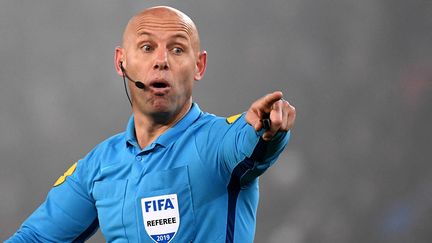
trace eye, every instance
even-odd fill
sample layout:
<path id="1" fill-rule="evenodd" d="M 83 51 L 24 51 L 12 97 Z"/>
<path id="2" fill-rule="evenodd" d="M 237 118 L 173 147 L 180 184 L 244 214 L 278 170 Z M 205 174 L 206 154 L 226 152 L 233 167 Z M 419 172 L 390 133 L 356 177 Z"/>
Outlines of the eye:
<path id="1" fill-rule="evenodd" d="M 182 48 L 178 47 L 174 47 L 172 50 L 174 54 L 179 55 L 183 53 L 184 51 Z"/>
<path id="2" fill-rule="evenodd" d="M 152 47 L 149 45 L 144 45 L 140 48 L 145 52 L 149 52 L 152 51 Z"/>

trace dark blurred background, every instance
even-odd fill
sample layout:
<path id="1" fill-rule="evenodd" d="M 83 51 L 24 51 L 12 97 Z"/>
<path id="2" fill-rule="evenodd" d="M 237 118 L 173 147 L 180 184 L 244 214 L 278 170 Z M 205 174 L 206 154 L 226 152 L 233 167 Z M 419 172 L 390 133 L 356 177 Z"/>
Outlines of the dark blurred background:
<path id="1" fill-rule="evenodd" d="M 150 6 L 167 4 L 182 10 L 194 19 L 200 31 L 203 48 L 209 52 L 207 75 L 196 85 L 194 98 L 204 110 L 226 117 L 246 110 L 253 100 L 271 91 L 280 89 L 297 109 L 297 120 L 289 148 L 283 153 L 278 163 L 261 178 L 261 195 L 255 242 L 294 243 L 432 242 L 432 44 L 432 0 L 320 0 L 278 0 L 158 1 L 82 0 L 68 1 L 42 0 L 38 1 L 2 0 L 0 6 L 0 224 L 0 240 L 7 239 L 43 200 L 54 181 L 74 162 L 82 157 L 99 142 L 125 128 L 130 111 L 121 80 L 114 71 L 113 56 L 115 46 L 119 45 L 123 28 L 130 17 L 142 9 Z M 89 242 L 103 242 L 103 237 L 99 234 Z"/>

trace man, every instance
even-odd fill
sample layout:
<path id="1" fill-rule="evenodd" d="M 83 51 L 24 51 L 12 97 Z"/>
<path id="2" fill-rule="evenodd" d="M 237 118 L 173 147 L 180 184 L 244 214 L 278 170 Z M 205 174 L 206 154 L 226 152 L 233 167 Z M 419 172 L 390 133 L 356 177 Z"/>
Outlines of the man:
<path id="1" fill-rule="evenodd" d="M 197 30 L 191 19 L 183 13 L 170 7 L 160 6 L 144 10 L 129 21 L 124 32 L 122 46 L 115 49 L 115 64 L 117 73 L 128 80 L 133 114 L 125 131 L 106 140 L 97 146 L 86 156 L 73 165 L 54 185 L 45 202 L 26 220 L 18 231 L 6 242 L 81 242 L 87 240 L 99 226 L 107 242 L 252 242 L 254 237 L 258 196 L 258 176 L 274 163 L 288 141 L 295 118 L 295 109 L 282 98 L 282 93 L 278 91 L 267 95 L 254 102 L 246 113 L 225 119 L 201 111 L 196 103 L 192 103 L 192 91 L 194 83 L 202 78 L 205 72 L 207 53 L 200 50 L 200 42 Z M 265 128 L 262 121 L 269 118 L 271 122 Z"/>

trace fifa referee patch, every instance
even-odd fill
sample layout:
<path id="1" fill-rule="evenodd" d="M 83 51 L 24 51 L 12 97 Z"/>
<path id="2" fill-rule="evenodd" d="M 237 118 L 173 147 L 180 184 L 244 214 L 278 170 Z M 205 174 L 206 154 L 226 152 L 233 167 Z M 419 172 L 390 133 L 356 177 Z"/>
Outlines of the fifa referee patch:
<path id="1" fill-rule="evenodd" d="M 231 124 L 235 122 L 242 114 L 241 112 L 240 114 L 234 115 L 227 118 L 226 117 L 226 122 L 229 124 Z"/>
<path id="2" fill-rule="evenodd" d="M 60 176 L 54 184 L 53 186 L 55 187 L 62 184 L 66 179 L 66 177 L 72 175 L 76 168 L 77 164 L 77 162 L 75 163 L 61 176 Z"/>
<path id="3" fill-rule="evenodd" d="M 148 235 L 152 238 L 154 242 L 159 243 L 169 243 L 174 237 L 178 230 L 180 222 L 180 218 L 178 205 L 177 194 L 168 194 L 159 196 L 144 198 L 141 199 L 141 204 L 144 227 Z"/>

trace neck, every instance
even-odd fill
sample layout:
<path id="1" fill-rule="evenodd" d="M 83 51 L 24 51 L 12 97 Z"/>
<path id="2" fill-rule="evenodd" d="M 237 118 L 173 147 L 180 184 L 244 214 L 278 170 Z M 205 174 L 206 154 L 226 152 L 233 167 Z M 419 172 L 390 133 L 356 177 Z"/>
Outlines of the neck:
<path id="1" fill-rule="evenodd" d="M 138 112 L 134 112 L 134 116 L 135 132 L 138 143 L 141 149 L 145 148 L 170 128 L 172 127 L 186 115 L 191 108 L 192 102 L 188 102 L 178 113 L 170 116 L 165 119 L 161 119 L 161 115 L 151 116 L 147 115 Z"/>

